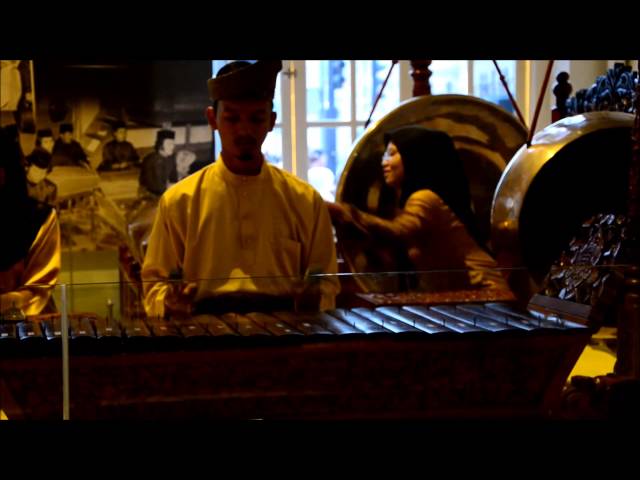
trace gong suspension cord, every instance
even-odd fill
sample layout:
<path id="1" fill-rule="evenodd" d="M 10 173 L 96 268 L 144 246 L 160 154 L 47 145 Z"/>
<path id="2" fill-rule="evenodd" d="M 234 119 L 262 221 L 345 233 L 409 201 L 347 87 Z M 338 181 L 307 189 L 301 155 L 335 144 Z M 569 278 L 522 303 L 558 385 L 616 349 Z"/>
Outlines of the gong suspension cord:
<path id="1" fill-rule="evenodd" d="M 392 60 L 392 63 L 390 67 L 386 77 L 380 89 L 373 105 L 371 111 L 367 120 L 364 125 L 365 130 L 370 122 L 375 109 L 387 83 L 390 76 L 394 67 L 399 60 Z"/>
<path id="2" fill-rule="evenodd" d="M 531 146 L 531 141 L 534 134 L 543 99 L 545 95 L 551 72 L 554 61 L 550 60 L 548 64 L 542 86 L 539 94 L 537 103 L 531 127 L 530 128 L 528 137 L 527 142 L 527 148 Z"/>
<path id="3" fill-rule="evenodd" d="M 505 90 L 512 105 L 515 110 L 518 117 L 522 124 L 526 127 L 526 123 L 524 118 L 519 108 L 515 99 L 510 91 L 509 87 L 505 78 L 496 60 L 492 60 L 493 63 L 499 75 L 500 80 L 505 89 Z"/>

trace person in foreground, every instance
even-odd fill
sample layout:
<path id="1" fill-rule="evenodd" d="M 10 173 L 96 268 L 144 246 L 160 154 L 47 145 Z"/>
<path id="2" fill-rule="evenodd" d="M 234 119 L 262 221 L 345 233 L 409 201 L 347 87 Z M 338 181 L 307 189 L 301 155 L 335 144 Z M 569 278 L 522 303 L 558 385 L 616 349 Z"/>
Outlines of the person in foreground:
<path id="1" fill-rule="evenodd" d="M 0 313 L 12 308 L 19 309 L 26 315 L 35 315 L 53 308 L 51 293 L 57 281 L 61 265 L 61 248 L 60 229 L 55 209 L 30 197 L 27 191 L 27 183 L 16 126 L 12 125 L 0 129 L 0 209 L 5 230 L 0 238 Z"/>
<path id="2" fill-rule="evenodd" d="M 287 309 L 294 309 L 294 300 L 302 288 L 299 280 L 314 274 L 333 274 L 337 272 L 336 254 L 329 214 L 322 198 L 311 186 L 290 174 L 266 162 L 261 148 L 266 136 L 274 127 L 276 115 L 272 107 L 277 74 L 281 69 L 281 61 L 260 61 L 253 63 L 237 61 L 225 65 L 208 83 L 212 106 L 207 108 L 206 115 L 212 129 L 219 131 L 222 151 L 214 163 L 185 178 L 167 190 L 161 198 L 149 239 L 142 270 L 145 309 L 148 315 L 162 315 L 185 311 L 215 313 Z M 339 287 L 335 276 L 312 275 L 319 309 L 333 308 Z M 171 277 L 181 279 L 180 288 L 168 281 Z"/>

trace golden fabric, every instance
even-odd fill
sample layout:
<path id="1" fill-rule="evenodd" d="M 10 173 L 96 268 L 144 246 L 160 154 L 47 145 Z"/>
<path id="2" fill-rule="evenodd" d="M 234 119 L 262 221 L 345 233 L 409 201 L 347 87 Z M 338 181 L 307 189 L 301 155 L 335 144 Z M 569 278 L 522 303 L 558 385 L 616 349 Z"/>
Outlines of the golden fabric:
<path id="1" fill-rule="evenodd" d="M 50 298 L 53 288 L 57 281 L 61 266 L 61 248 L 60 229 L 56 211 L 52 210 L 40 229 L 26 257 L 18 262 L 7 271 L 0 272 L 1 309 L 10 308 L 14 303 L 16 307 L 21 308 L 26 315 L 37 315 L 43 310 Z"/>
<path id="2" fill-rule="evenodd" d="M 337 273 L 335 248 L 329 214 L 321 196 L 305 182 L 265 162 L 259 175 L 253 176 L 236 175 L 229 171 L 220 156 L 215 163 L 178 182 L 161 197 L 149 240 L 142 271 L 145 296 L 145 307 L 149 315 L 163 315 L 168 284 L 156 280 L 166 280 L 172 271 L 181 270 L 185 282 L 197 282 L 194 302 L 216 294 L 235 292 L 264 293 L 274 295 L 292 295 L 300 286 L 297 280 L 309 273 Z M 333 308 L 338 287 L 337 278 L 320 281 L 321 309 Z"/>
<path id="3" fill-rule="evenodd" d="M 420 190 L 413 193 L 408 199 L 403 209 L 398 211 L 393 219 L 388 220 L 363 212 L 352 206 L 347 207 L 353 222 L 358 228 L 383 241 L 395 241 L 407 247 L 408 256 L 416 271 L 427 271 L 458 270 L 458 272 L 441 272 L 421 275 L 420 286 L 425 289 L 447 289 L 464 288 L 466 283 L 472 287 L 509 289 L 505 280 L 497 269 L 497 265 L 494 259 L 478 245 L 468 233 L 464 225 L 438 195 L 430 190 Z"/>

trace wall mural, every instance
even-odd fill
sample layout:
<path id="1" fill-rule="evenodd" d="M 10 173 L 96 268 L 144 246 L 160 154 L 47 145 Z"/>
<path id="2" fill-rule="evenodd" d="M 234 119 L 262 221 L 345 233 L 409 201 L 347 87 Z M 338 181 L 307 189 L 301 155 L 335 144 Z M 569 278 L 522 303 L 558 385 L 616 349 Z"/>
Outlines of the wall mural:
<path id="1" fill-rule="evenodd" d="M 211 63 L 206 61 L 91 64 L 47 61 L 1 60 L 2 81 L 0 113 L 2 125 L 16 123 L 19 129 L 30 195 L 55 207 L 60 219 L 64 251 L 90 251 L 115 249 L 124 244 L 137 256 L 140 238 L 136 238 L 136 223 L 150 224 L 157 199 L 168 187 L 212 161 L 212 135 L 203 113 L 208 103 L 206 81 L 211 75 Z"/>

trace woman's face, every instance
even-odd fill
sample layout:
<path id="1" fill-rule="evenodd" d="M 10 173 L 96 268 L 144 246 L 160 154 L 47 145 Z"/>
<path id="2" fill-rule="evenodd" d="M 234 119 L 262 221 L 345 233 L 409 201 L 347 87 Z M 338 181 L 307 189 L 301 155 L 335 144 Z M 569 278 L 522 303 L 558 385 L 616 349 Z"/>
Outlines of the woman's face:
<path id="1" fill-rule="evenodd" d="M 389 142 L 382 158 L 383 175 L 386 184 L 394 188 L 400 188 L 404 178 L 404 168 L 401 156 L 397 148 L 393 142 Z"/>
<path id="2" fill-rule="evenodd" d="M 53 151 L 54 145 L 54 141 L 52 137 L 43 137 L 41 140 L 41 147 L 47 151 L 47 152 L 52 153 Z"/>

